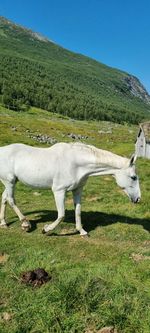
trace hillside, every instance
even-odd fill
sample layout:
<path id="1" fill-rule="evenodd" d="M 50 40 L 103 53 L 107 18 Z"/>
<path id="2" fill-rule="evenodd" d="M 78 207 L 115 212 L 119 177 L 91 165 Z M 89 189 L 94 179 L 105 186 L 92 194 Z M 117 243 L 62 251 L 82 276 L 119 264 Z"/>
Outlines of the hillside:
<path id="1" fill-rule="evenodd" d="M 125 122 L 137 123 L 145 119 L 150 119 L 150 97 L 138 79 L 124 72 L 109 67 L 85 56 L 71 52 L 63 48 L 42 36 L 27 29 L 15 24 L 0 16 L 0 102 L 8 108 L 18 111 L 26 111 L 31 105 L 77 119 L 88 119 L 105 120 L 122 123 Z"/>

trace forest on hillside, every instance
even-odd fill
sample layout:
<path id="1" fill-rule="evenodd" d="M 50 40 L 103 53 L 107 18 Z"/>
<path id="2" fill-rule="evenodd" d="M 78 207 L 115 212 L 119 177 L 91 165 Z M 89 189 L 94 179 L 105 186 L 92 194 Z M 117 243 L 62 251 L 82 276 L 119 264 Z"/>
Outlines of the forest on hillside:
<path id="1" fill-rule="evenodd" d="M 35 106 L 49 111 L 54 112 L 77 119 L 84 120 L 89 119 L 104 120 L 122 123 L 125 122 L 137 123 L 141 121 L 145 118 L 145 114 L 143 104 L 138 98 L 137 101 L 138 110 L 141 102 L 140 113 L 136 108 L 136 102 L 133 103 L 133 108 L 131 102 L 128 104 L 127 100 L 122 103 L 123 99 L 123 91 L 120 91 L 120 99 L 114 95 L 112 99 L 112 93 L 103 86 L 103 83 L 97 82 L 91 82 L 91 91 L 88 87 L 90 83 L 85 80 L 84 85 L 80 81 L 80 77 L 77 77 L 77 73 L 69 69 L 63 72 L 58 70 L 43 63 L 23 58 L 0 54 L 0 102 L 6 107 L 15 111 L 20 111 L 24 112 L 32 106 Z M 92 85 L 97 86 L 98 83 L 100 87 L 97 87 L 97 92 L 95 93 L 94 88 L 92 92 Z M 97 93 L 99 88 L 100 94 Z M 126 89 L 124 86 L 122 89 Z M 85 79 L 90 80 L 90 78 Z"/>

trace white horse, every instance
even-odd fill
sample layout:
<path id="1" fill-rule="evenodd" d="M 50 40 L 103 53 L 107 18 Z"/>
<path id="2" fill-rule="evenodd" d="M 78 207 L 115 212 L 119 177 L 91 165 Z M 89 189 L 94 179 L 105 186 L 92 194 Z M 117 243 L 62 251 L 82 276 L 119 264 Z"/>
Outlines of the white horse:
<path id="1" fill-rule="evenodd" d="M 81 198 L 82 190 L 89 176 L 113 175 L 117 183 L 127 194 L 131 200 L 135 203 L 139 201 L 141 196 L 138 177 L 135 172 L 135 156 L 133 155 L 130 160 L 107 151 L 99 149 L 93 146 L 87 145 L 80 143 L 58 143 L 49 148 L 37 148 L 21 144 L 13 144 L 6 146 L 0 148 L 0 179 L 4 185 L 5 189 L 2 195 L 2 201 L 0 215 L 0 227 L 6 227 L 5 213 L 6 203 L 8 202 L 18 216 L 22 224 L 22 229 L 27 230 L 31 227 L 29 222 L 16 205 L 14 197 L 14 190 L 16 182 L 19 181 L 27 185 L 38 188 L 52 189 L 54 196 L 58 213 L 57 219 L 52 223 L 44 226 L 43 232 L 47 233 L 54 229 L 64 218 L 65 212 L 65 196 L 66 192 L 72 190 L 75 208 L 76 228 L 82 236 L 88 233 L 82 228 L 81 221 Z"/>

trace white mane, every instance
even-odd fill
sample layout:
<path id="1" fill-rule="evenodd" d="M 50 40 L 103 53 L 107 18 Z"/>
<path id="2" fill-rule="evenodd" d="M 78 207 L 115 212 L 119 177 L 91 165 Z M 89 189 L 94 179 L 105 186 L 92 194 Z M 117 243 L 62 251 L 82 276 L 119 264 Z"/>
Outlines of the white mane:
<path id="1" fill-rule="evenodd" d="M 128 167 L 129 163 L 130 160 L 128 158 L 122 157 L 109 151 L 97 148 L 95 146 L 91 145 L 87 145 L 83 143 L 78 143 L 71 143 L 72 148 L 76 148 L 79 149 L 79 148 L 83 151 L 92 153 L 95 158 L 95 162 L 98 164 L 99 164 L 119 169 L 126 168 Z"/>

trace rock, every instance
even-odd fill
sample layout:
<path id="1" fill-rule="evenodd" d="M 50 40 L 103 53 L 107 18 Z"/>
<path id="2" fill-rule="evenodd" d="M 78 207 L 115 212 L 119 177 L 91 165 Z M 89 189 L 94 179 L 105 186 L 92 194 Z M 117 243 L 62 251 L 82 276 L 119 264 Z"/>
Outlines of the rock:
<path id="1" fill-rule="evenodd" d="M 32 193 L 36 196 L 40 196 L 42 194 L 38 192 L 34 192 Z"/>
<path id="2" fill-rule="evenodd" d="M 42 134 L 40 133 L 33 135 L 31 132 L 28 136 L 34 140 L 39 141 L 37 142 L 51 144 L 57 143 L 57 140 L 54 138 L 47 135 L 48 134 Z"/>
<path id="3" fill-rule="evenodd" d="M 12 131 L 17 131 L 17 127 L 13 126 L 11 128 Z"/>
<path id="4" fill-rule="evenodd" d="M 1 315 L 1 319 L 5 321 L 10 321 L 12 319 L 12 315 L 11 314 L 7 312 L 3 312 Z"/>
<path id="5" fill-rule="evenodd" d="M 88 138 L 88 136 L 85 136 L 80 134 L 68 133 L 68 135 L 67 136 L 72 139 L 77 140 L 89 139 Z"/>
<path id="6" fill-rule="evenodd" d="M 131 75 L 129 75 L 124 78 L 125 85 L 126 83 L 127 88 L 130 92 L 130 93 L 136 97 L 137 97 L 143 100 L 145 103 L 150 104 L 150 96 L 143 85 L 141 83 L 137 78 Z"/>

